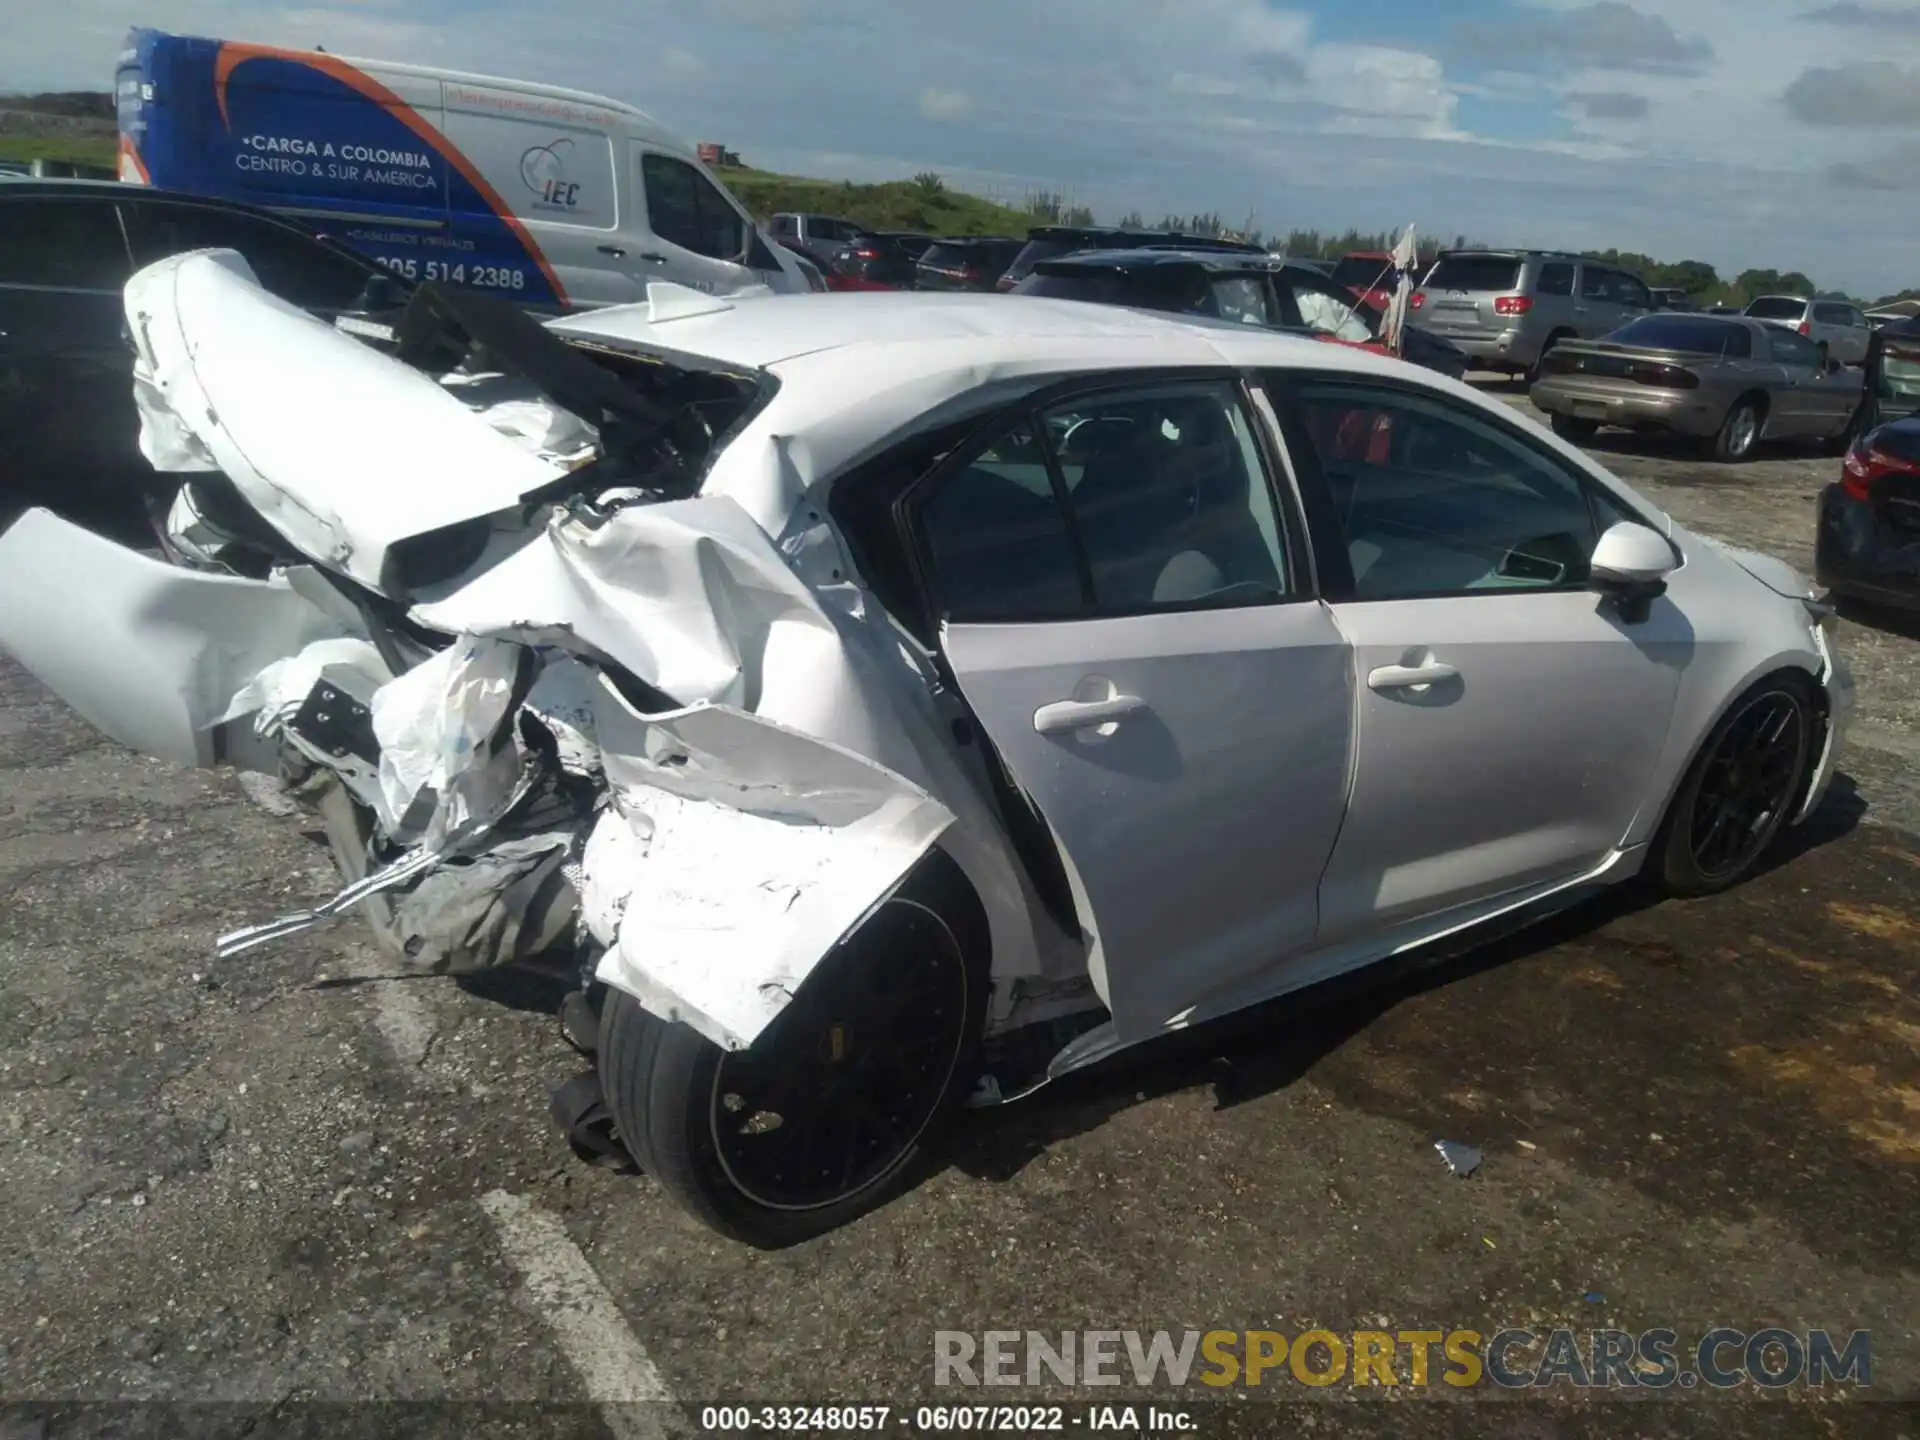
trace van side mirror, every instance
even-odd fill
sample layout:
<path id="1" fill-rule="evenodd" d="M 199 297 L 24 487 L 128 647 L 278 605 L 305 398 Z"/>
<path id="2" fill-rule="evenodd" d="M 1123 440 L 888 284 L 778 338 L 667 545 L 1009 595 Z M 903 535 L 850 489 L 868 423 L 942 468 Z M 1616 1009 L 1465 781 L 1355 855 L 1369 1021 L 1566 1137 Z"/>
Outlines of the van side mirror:
<path id="1" fill-rule="evenodd" d="M 1652 601 L 1667 591 L 1667 577 L 1678 567 L 1674 551 L 1667 539 L 1645 525 L 1625 521 L 1614 524 L 1599 538 L 1589 562 L 1589 588 L 1615 601 L 1624 622 L 1641 624 L 1647 617 Z"/>

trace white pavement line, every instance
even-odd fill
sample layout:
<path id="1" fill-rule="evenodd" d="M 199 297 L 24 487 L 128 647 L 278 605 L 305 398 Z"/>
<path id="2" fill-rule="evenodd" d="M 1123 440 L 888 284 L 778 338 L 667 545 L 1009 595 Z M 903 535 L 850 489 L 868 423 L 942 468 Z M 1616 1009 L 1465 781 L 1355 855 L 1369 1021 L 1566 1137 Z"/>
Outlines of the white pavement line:
<path id="1" fill-rule="evenodd" d="M 439 1030 L 420 992 L 422 981 L 394 978 L 394 967 L 380 953 L 362 945 L 350 945 L 343 953 L 342 968 L 350 975 L 368 982 L 365 988 L 372 990 L 375 1026 L 403 1064 L 416 1070 L 423 1064 Z M 350 923 L 362 923 L 356 914 Z"/>
<path id="2" fill-rule="evenodd" d="M 554 1332 L 561 1349 L 617 1440 L 658 1440 L 681 1429 L 671 1422 L 673 1397 L 657 1369 L 628 1326 L 615 1301 L 558 1218 L 538 1208 L 529 1199 L 496 1189 L 480 1198 L 480 1204 L 494 1224 L 507 1258 L 524 1277 L 527 1304 Z"/>

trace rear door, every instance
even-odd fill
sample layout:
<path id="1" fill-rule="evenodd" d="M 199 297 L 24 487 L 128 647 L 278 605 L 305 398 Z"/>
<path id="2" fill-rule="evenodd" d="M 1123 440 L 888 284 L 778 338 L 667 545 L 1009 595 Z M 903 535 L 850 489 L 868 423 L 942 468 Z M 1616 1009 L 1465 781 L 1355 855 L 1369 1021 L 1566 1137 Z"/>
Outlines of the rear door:
<path id="1" fill-rule="evenodd" d="M 1320 893 L 1321 943 L 1334 944 L 1587 874 L 1628 834 L 1662 751 L 1693 634 L 1683 614 L 1663 596 L 1642 623 L 1629 624 L 1585 587 L 1592 548 L 1607 525 L 1636 516 L 1513 424 L 1423 387 L 1340 376 L 1282 375 L 1270 381 L 1300 482 L 1337 524 L 1316 527 L 1316 560 L 1336 620 L 1355 648 L 1357 728 L 1353 795 Z"/>
<path id="2" fill-rule="evenodd" d="M 73 484 L 107 482 L 152 475 L 137 451 L 138 423 L 132 397 L 131 352 L 123 341 L 122 290 L 132 271 L 131 260 L 112 195 L 7 195 L 0 190 L 0 486 L 27 488 L 43 498 L 58 498 Z"/>
<path id="3" fill-rule="evenodd" d="M 984 446 L 945 463 L 903 505 L 940 623 L 940 645 L 966 703 L 1065 854 L 1090 951 L 1090 971 L 1123 1039 L 1138 1039 L 1269 982 L 1316 937 L 1318 880 L 1345 811 L 1353 703 L 1350 654 L 1329 613 L 1311 594 L 1299 519 L 1277 490 L 1238 381 L 1189 378 L 1101 389 L 1043 407 Z"/>

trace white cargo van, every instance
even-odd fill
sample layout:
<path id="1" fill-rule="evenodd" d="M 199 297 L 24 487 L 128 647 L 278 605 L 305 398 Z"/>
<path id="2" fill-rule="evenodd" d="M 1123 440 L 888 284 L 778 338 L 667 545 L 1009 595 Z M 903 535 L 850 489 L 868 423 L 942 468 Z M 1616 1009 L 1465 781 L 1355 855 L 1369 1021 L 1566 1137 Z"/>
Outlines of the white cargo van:
<path id="1" fill-rule="evenodd" d="M 382 61 L 135 30 L 128 37 L 117 77 L 121 179 L 243 200 L 297 216 L 404 276 L 502 293 L 538 308 L 584 308 L 642 300 L 652 279 L 722 294 L 761 284 L 782 292 L 809 288 L 795 259 L 761 233 L 743 207 L 700 162 L 696 149 L 639 110 L 615 100 L 551 86 Z"/>

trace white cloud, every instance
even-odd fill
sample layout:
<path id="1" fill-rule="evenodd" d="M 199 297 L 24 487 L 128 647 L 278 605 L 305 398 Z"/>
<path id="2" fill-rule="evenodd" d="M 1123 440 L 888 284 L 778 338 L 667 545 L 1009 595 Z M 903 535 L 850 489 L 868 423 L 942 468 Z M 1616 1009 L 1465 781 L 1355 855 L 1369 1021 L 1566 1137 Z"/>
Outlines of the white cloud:
<path id="1" fill-rule="evenodd" d="M 918 102 L 920 113 L 928 119 L 944 122 L 957 121 L 967 116 L 973 108 L 972 101 L 966 93 L 929 86 L 921 92 Z"/>

